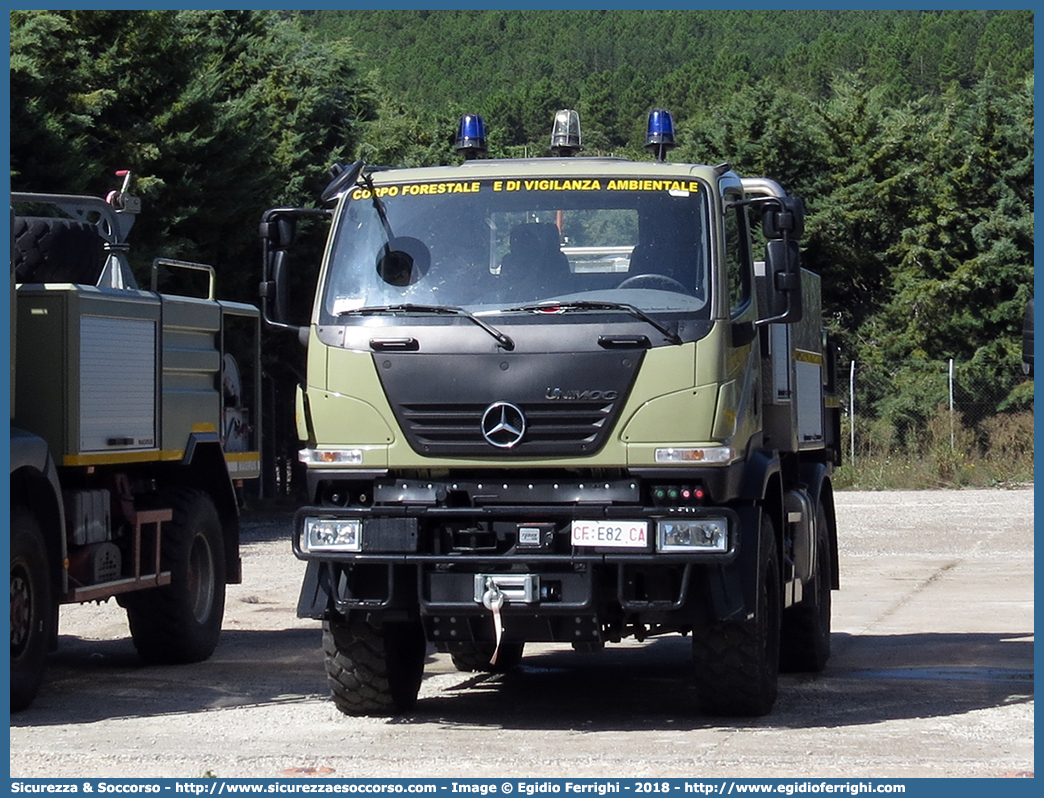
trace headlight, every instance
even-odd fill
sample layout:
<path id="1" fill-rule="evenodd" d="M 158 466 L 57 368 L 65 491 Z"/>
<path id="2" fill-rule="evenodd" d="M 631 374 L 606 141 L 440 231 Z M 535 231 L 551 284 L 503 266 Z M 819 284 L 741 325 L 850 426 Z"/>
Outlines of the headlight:
<path id="1" fill-rule="evenodd" d="M 657 550 L 663 552 L 728 552 L 728 522 L 726 518 L 699 518 L 697 519 L 669 519 L 657 521 Z"/>
<path id="2" fill-rule="evenodd" d="M 305 517 L 302 538 L 302 549 L 307 552 L 324 551 L 349 551 L 356 552 L 361 551 L 361 529 L 362 525 L 360 520 L 340 520 Z"/>

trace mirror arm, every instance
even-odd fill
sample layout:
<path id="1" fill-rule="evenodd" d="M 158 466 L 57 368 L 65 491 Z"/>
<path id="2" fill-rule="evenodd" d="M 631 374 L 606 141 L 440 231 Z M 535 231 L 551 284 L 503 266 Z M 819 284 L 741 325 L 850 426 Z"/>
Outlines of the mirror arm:
<path id="1" fill-rule="evenodd" d="M 787 293 L 787 303 L 786 310 L 777 316 L 757 319 L 753 321 L 753 325 L 757 328 L 768 324 L 775 323 L 787 320 L 791 313 L 793 308 L 789 290 Z"/>

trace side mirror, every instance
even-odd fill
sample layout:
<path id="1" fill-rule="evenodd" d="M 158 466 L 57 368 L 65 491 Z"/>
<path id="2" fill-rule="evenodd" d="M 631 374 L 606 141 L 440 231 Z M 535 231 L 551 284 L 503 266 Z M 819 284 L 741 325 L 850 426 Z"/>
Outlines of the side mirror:
<path id="1" fill-rule="evenodd" d="M 259 234 L 262 244 L 262 280 L 259 286 L 259 294 L 262 299 L 262 318 L 269 326 L 302 334 L 302 327 L 289 323 L 289 248 L 294 244 L 299 218 L 329 218 L 329 212 L 318 209 L 290 208 L 274 208 L 265 212 L 259 227 Z"/>
<path id="2" fill-rule="evenodd" d="M 288 254 L 283 248 L 272 253 L 271 262 L 271 282 L 274 286 L 274 294 L 271 298 L 270 312 L 272 320 L 282 324 L 288 324 L 289 291 L 288 286 Z"/>
<path id="3" fill-rule="evenodd" d="M 799 197 L 793 196 L 777 197 L 773 202 L 767 203 L 762 215 L 762 232 L 769 241 L 787 238 L 797 240 L 803 237 L 805 212 L 803 202 Z"/>
<path id="4" fill-rule="evenodd" d="M 270 250 L 285 250 L 293 245 L 296 232 L 296 220 L 286 216 L 277 216 L 272 219 L 267 219 L 262 222 L 259 228 L 259 235 L 263 242 L 267 244 Z"/>
<path id="5" fill-rule="evenodd" d="M 797 322 L 801 319 L 803 310 L 801 284 L 800 251 L 797 241 L 789 238 L 769 240 L 766 245 L 765 276 L 765 316 L 758 320 L 757 324 Z"/>
<path id="6" fill-rule="evenodd" d="M 290 217 L 270 211 L 266 213 L 259 227 L 259 236 L 262 240 L 263 252 L 263 280 L 259 287 L 265 321 L 275 326 L 287 326 L 288 308 L 288 255 L 287 250 L 293 243 L 296 231 L 296 221 Z"/>

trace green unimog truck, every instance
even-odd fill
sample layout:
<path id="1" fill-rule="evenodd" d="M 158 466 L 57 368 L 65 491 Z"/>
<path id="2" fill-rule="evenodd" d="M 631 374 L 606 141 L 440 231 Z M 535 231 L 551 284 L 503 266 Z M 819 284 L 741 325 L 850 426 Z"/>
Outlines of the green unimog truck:
<path id="1" fill-rule="evenodd" d="M 263 312 L 271 324 L 297 334 L 307 348 L 307 374 L 296 401 L 310 503 L 296 513 L 293 549 L 308 565 L 298 611 L 323 623 L 326 669 L 336 705 L 347 714 L 388 714 L 409 710 L 417 700 L 428 643 L 449 654 L 461 670 L 502 671 L 517 665 L 528 642 L 568 643 L 586 652 L 623 639 L 678 633 L 691 637 L 696 708 L 710 714 L 753 716 L 769 713 L 776 698 L 778 670 L 819 671 L 829 658 L 831 591 L 839 586 L 832 474 L 840 459 L 833 354 L 821 326 L 820 277 L 799 267 L 804 206 L 771 179 L 741 177 L 727 164 L 707 166 L 667 162 L 675 131 L 666 110 L 649 114 L 648 161 L 583 156 L 576 112 L 556 113 L 549 157 L 487 160 L 482 118 L 463 117 L 458 138 L 460 164 L 433 168 L 338 167 L 318 209 L 275 208 L 263 215 Z M 305 218 L 331 221 L 311 318 L 298 326 L 286 317 L 286 282 L 296 223 Z"/>

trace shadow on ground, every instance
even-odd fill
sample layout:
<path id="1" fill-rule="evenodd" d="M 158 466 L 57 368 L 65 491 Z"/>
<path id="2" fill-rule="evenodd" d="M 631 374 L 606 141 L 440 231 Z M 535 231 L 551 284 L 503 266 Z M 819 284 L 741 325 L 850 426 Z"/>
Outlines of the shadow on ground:
<path id="1" fill-rule="evenodd" d="M 860 636 L 834 634 L 834 656 L 823 674 L 782 675 L 776 710 L 766 718 L 737 721 L 696 715 L 687 638 L 669 637 L 636 646 L 608 647 L 602 654 L 578 653 L 566 648 L 532 647 L 517 671 L 500 676 L 455 673 L 444 655 L 428 655 L 428 683 L 414 711 L 387 722 L 539 730 L 625 731 L 643 729 L 691 729 L 713 727 L 796 728 L 852 726 L 906 718 L 947 717 L 1033 699 L 1033 633 Z M 105 719 L 219 711 L 227 708 L 285 704 L 288 713 L 300 702 L 328 701 L 318 627 L 272 631 L 225 631 L 217 653 L 207 662 L 183 666 L 143 666 L 129 639 L 97 641 L 65 636 L 48 664 L 48 676 L 39 698 L 28 711 L 11 716 L 11 726 L 87 723 Z"/>

